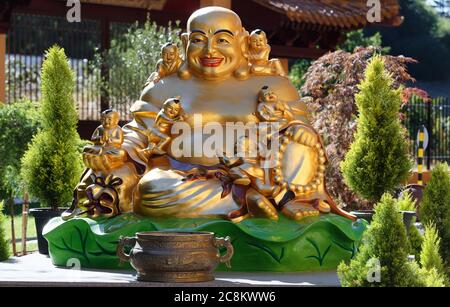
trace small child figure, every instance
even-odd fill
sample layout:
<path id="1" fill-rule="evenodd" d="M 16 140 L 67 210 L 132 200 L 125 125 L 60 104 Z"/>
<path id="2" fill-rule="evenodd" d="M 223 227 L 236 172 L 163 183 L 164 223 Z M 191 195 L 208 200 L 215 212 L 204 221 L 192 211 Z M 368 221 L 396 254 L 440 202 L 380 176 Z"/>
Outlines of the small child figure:
<path id="1" fill-rule="evenodd" d="M 250 63 L 252 64 L 250 72 L 255 75 L 277 75 L 281 76 L 286 77 L 287 75 L 279 59 L 275 59 L 269 60 L 271 49 L 264 31 L 258 29 L 253 31 L 250 35 L 249 40 L 249 48 L 248 52 L 249 58 Z"/>
<path id="2" fill-rule="evenodd" d="M 233 198 L 238 204 L 240 208 L 229 213 L 228 218 L 235 223 L 239 222 L 246 218 L 251 216 L 260 217 L 265 217 L 274 220 L 278 219 L 277 211 L 270 199 L 280 190 L 278 186 L 271 184 L 270 176 L 269 174 L 271 170 L 262 167 L 262 158 L 259 152 L 258 143 L 245 136 L 239 139 L 235 147 L 237 152 L 238 157 L 229 158 L 225 156 L 219 158 L 220 163 L 227 168 L 234 185 Z M 246 193 L 234 193 L 239 190 L 244 190 Z"/>
<path id="3" fill-rule="evenodd" d="M 107 109 L 101 113 L 101 121 L 102 125 L 98 126 L 95 130 L 90 140 L 95 144 L 91 146 L 85 146 L 83 152 L 92 154 L 101 155 L 105 153 L 111 153 L 118 154 L 124 139 L 123 135 L 123 131 L 119 125 L 119 113 L 111 109 Z"/>
<path id="4" fill-rule="evenodd" d="M 276 122 L 287 123 L 293 120 L 294 117 L 291 109 L 289 105 L 279 100 L 277 96 L 268 86 L 264 86 L 258 94 L 258 105 L 256 115 L 260 121 L 265 122 Z"/>
<path id="5" fill-rule="evenodd" d="M 177 122 L 184 120 L 183 111 L 179 98 L 170 98 L 164 102 L 162 108 L 156 117 L 154 125 L 149 132 L 148 139 L 148 147 L 142 150 L 143 154 L 148 157 L 154 154 L 162 155 L 166 153 L 165 148 L 171 140 L 171 136 L 170 135 L 172 126 Z"/>
<path id="6" fill-rule="evenodd" d="M 157 63 L 156 68 L 156 72 L 152 73 L 146 82 L 145 87 L 149 85 L 152 82 L 157 82 L 161 79 L 172 74 L 177 72 L 180 67 L 183 63 L 183 61 L 179 53 L 179 50 L 176 44 L 170 42 L 162 46 L 161 52 L 161 59 Z"/>

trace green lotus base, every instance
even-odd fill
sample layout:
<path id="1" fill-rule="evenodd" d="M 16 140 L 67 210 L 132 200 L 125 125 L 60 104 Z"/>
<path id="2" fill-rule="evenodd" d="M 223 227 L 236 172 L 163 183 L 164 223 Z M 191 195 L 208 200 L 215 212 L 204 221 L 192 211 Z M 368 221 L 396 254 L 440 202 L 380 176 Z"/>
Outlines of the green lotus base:
<path id="1" fill-rule="evenodd" d="M 283 217 L 277 222 L 266 219 L 248 219 L 238 224 L 233 223 L 226 220 L 201 218 L 191 219 L 159 219 L 143 217 L 133 214 L 125 214 L 111 219 L 95 220 L 84 218 L 78 218 L 68 221 L 64 221 L 60 218 L 54 218 L 44 227 L 44 236 L 48 240 L 50 255 L 54 265 L 65 266 L 72 257 L 78 259 L 84 268 L 120 269 L 129 268 L 129 264 L 120 264 L 115 252 L 119 236 L 134 236 L 136 232 L 169 230 L 200 231 L 208 231 L 213 232 L 218 236 L 230 236 L 235 250 L 231 271 L 251 272 L 258 271 L 284 272 L 317 271 L 335 269 L 341 261 L 350 259 L 354 257 L 367 224 L 363 219 L 355 222 L 333 214 L 307 218 L 299 222 L 292 221 Z M 221 265 L 217 270 L 230 271 L 225 266 Z"/>

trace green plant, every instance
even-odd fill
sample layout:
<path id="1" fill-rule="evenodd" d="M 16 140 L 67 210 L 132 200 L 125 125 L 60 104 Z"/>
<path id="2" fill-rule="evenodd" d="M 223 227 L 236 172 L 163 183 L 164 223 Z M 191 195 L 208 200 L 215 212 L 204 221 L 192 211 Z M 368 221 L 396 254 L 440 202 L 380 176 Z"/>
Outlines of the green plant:
<path id="1" fill-rule="evenodd" d="M 420 255 L 422 247 L 423 238 L 420 232 L 414 224 L 415 223 L 412 223 L 409 230 L 408 238 L 409 248 L 410 246 L 409 252 L 410 254 L 415 256 L 415 258 L 418 262 L 420 259 Z"/>
<path id="2" fill-rule="evenodd" d="M 341 263 L 338 268 L 338 273 L 342 286 L 347 287 L 382 286 L 421 286 L 420 277 L 412 264 L 407 260 L 408 250 L 405 230 L 401 215 L 398 211 L 395 200 L 388 194 L 384 194 L 380 201 L 375 207 L 375 213 L 371 224 L 363 236 L 363 242 L 359 252 L 356 256 L 349 264 Z M 376 259 L 379 263 L 379 269 L 380 277 L 379 282 L 371 282 L 367 280 L 372 268 L 371 259 Z"/>
<path id="3" fill-rule="evenodd" d="M 355 98 L 359 113 L 357 120 L 357 128 L 355 136 L 355 140 L 341 165 L 344 178 L 349 187 L 361 196 L 370 201 L 377 202 L 385 192 L 391 192 L 403 182 L 408 179 L 412 163 L 409 153 L 409 146 L 406 135 L 406 131 L 401 125 L 398 115 L 401 103 L 401 89 L 394 89 L 392 76 L 386 71 L 384 60 L 379 56 L 374 56 L 366 68 L 365 79 L 359 86 L 360 91 Z"/>
<path id="4" fill-rule="evenodd" d="M 77 115 L 73 98 L 74 82 L 74 74 L 69 65 L 68 60 L 62 48 L 55 46 L 46 51 L 46 58 L 43 64 L 41 76 L 42 84 L 42 99 L 41 103 L 42 129 L 33 139 L 31 144 L 22 159 L 21 173 L 29 192 L 40 199 L 42 205 L 51 206 L 54 210 L 70 201 L 73 189 L 76 185 L 82 170 L 82 161 L 78 146 L 81 142 L 76 129 L 77 121 Z"/>
<path id="5" fill-rule="evenodd" d="M 445 287 L 446 285 L 446 281 L 444 276 L 434 268 L 433 268 L 429 270 L 427 270 L 419 269 L 421 274 L 422 282 L 426 287 Z"/>
<path id="6" fill-rule="evenodd" d="M 422 236 L 417 228 L 414 224 L 416 220 L 414 216 L 411 223 L 408 233 L 408 239 L 409 253 L 413 255 L 419 260 L 421 248 L 422 242 Z M 399 211 L 415 211 L 416 210 L 415 206 L 415 202 L 412 197 L 410 193 L 407 192 L 402 194 L 402 195 L 397 201 L 397 207 Z"/>
<path id="7" fill-rule="evenodd" d="M 439 253 L 440 245 L 440 239 L 436 228 L 434 224 L 425 225 L 425 231 L 423 241 L 421 254 L 420 261 L 422 268 L 429 270 L 435 267 L 438 271 L 442 272 L 444 269 L 443 261 Z"/>
<path id="8" fill-rule="evenodd" d="M 331 158 L 326 171 L 327 187 L 333 198 L 348 210 L 363 209 L 371 209 L 372 204 L 360 197 L 345 184 L 340 168 L 340 164 L 344 159 L 353 141 L 356 128 L 355 120 L 358 112 L 354 97 L 359 91 L 358 86 L 364 78 L 366 67 L 374 54 L 379 53 L 379 49 L 372 47 L 357 48 L 352 54 L 341 50 L 327 54 L 311 64 L 304 78 L 305 82 L 301 90 L 301 96 L 309 96 L 314 99 L 307 104 L 313 115 L 311 120 L 314 127 L 324 138 L 327 155 Z M 407 65 L 415 60 L 406 57 L 382 55 L 387 69 L 394 79 L 394 88 L 400 88 L 414 79 L 408 74 Z"/>
<path id="9" fill-rule="evenodd" d="M 403 193 L 399 200 L 397 202 L 398 209 L 401 211 L 415 211 L 415 203 L 412 197 L 411 193 L 407 192 L 408 193 Z"/>
<path id="10" fill-rule="evenodd" d="M 291 68 L 289 72 L 289 77 L 294 86 L 299 90 L 304 85 L 305 81 L 305 77 L 306 73 L 312 62 L 311 60 L 305 59 L 300 59 L 302 60 L 297 60 Z"/>
<path id="11" fill-rule="evenodd" d="M 10 254 L 9 253 L 8 242 L 6 236 L 5 229 L 6 225 L 5 224 L 6 218 L 3 213 L 3 203 L 1 200 L 0 205 L 0 261 L 3 261 L 8 259 Z"/>
<path id="12" fill-rule="evenodd" d="M 425 284 L 430 287 L 441 287 L 445 286 L 445 270 L 442 259 L 439 253 L 440 247 L 440 239 L 436 228 L 434 224 L 430 224 L 425 226 L 425 232 L 420 257 L 421 271 Z"/>
<path id="13" fill-rule="evenodd" d="M 424 81 L 443 80 L 450 78 L 450 61 L 447 60 L 450 56 L 450 46 L 449 41 L 445 39 L 450 37 L 450 29 L 439 25 L 448 22 L 448 18 L 440 17 L 434 9 L 429 4 L 429 0 L 399 0 L 400 10 L 399 15 L 404 17 L 404 21 L 399 27 L 389 27 L 389 28 L 377 26 L 365 28 L 365 32 L 368 36 L 380 31 L 382 36 L 383 44 L 391 47 L 391 54 L 404 54 L 416 59 L 422 64 L 409 67 L 412 73 L 418 80 Z"/>
<path id="14" fill-rule="evenodd" d="M 362 28 L 358 30 L 351 31 L 346 34 L 346 38 L 345 42 L 339 45 L 338 49 L 344 50 L 348 52 L 352 52 L 358 47 L 366 47 L 370 46 L 381 47 L 382 45 L 382 38 L 381 33 L 377 32 L 370 36 L 366 36 Z M 389 47 L 385 47 L 381 48 L 381 53 L 385 54 L 389 53 L 390 49 Z"/>
<path id="15" fill-rule="evenodd" d="M 421 221 L 425 224 L 435 223 L 438 234 L 441 239 L 441 244 L 440 253 L 447 267 L 450 265 L 450 175 L 448 171 L 448 165 L 444 163 L 436 165 L 432 171 L 430 180 L 425 188 L 422 202 L 419 211 Z"/>
<path id="16" fill-rule="evenodd" d="M 37 105 L 29 101 L 25 100 L 10 104 L 0 105 L 0 157 L 2 157 L 0 160 L 0 199 L 7 199 L 16 196 L 20 194 L 21 182 L 19 174 L 20 172 L 20 160 L 27 148 L 29 143 L 40 127 L 40 120 Z"/>
<path id="17" fill-rule="evenodd" d="M 103 64 L 108 70 L 108 77 L 100 79 L 100 87 L 109 98 L 113 105 L 132 102 L 138 99 L 145 83 L 150 74 L 155 71 L 156 65 L 161 56 L 161 46 L 168 42 L 173 42 L 177 44 L 180 49 L 180 54 L 183 54 L 180 40 L 178 35 L 181 31 L 178 21 L 175 25 L 169 23 L 167 27 L 162 27 L 153 22 L 148 18 L 144 24 L 135 23 L 126 33 L 117 36 L 111 41 L 111 45 L 106 54 L 97 53 L 94 65 L 98 73 Z"/>

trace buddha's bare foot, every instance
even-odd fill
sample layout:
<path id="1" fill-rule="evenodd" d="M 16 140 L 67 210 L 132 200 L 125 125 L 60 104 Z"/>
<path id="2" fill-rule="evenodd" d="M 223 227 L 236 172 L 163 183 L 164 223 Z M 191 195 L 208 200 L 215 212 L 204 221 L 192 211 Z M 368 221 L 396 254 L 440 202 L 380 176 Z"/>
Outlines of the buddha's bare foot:
<path id="1" fill-rule="evenodd" d="M 315 209 L 313 205 L 306 203 L 304 203 L 300 202 L 295 200 L 288 203 L 283 207 L 282 212 L 285 216 L 289 218 L 294 220 L 299 221 L 306 217 L 317 216 L 320 214 L 319 210 Z"/>
<path id="2" fill-rule="evenodd" d="M 277 221 L 278 219 L 278 214 L 276 209 L 268 200 L 264 199 L 259 199 L 254 202 L 248 204 L 248 210 L 251 215 L 251 216 L 256 217 L 269 218 L 269 219 Z"/>

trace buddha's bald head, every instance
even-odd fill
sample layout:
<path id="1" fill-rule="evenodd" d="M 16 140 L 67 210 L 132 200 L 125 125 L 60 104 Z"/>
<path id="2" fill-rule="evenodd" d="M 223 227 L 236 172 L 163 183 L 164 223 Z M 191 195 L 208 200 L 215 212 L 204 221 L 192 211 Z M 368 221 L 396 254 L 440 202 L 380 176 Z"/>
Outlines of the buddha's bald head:
<path id="1" fill-rule="evenodd" d="M 194 12 L 188 20 L 187 28 L 188 32 L 183 35 L 183 40 L 186 46 L 187 61 L 189 66 L 190 71 L 199 77 L 210 80 L 226 79 L 238 71 L 244 58 L 243 54 L 246 49 L 246 39 L 249 33 L 242 27 L 242 23 L 238 15 L 231 10 L 219 7 L 205 7 Z"/>
<path id="2" fill-rule="evenodd" d="M 220 7 L 210 6 L 198 10 L 191 15 L 188 21 L 187 28 L 188 32 L 190 32 L 197 29 L 206 27 L 214 30 L 219 30 L 222 28 L 226 29 L 234 33 L 239 33 L 242 29 L 242 23 L 240 17 L 236 13 L 231 10 L 224 8 Z"/>

